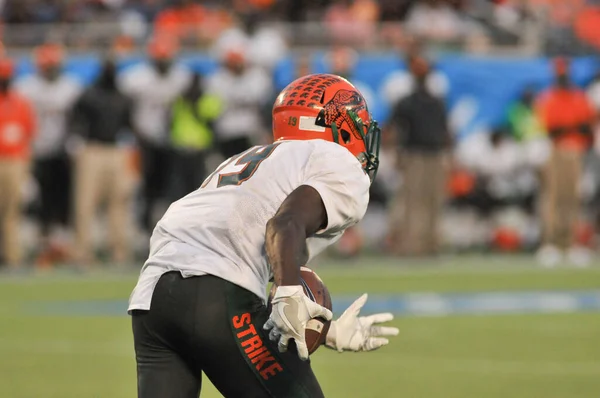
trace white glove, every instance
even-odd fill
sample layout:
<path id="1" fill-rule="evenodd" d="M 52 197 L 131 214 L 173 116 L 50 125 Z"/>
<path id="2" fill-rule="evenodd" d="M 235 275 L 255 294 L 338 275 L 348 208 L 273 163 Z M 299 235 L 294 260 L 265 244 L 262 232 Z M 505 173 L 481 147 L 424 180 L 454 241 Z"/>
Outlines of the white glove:
<path id="1" fill-rule="evenodd" d="M 308 349 L 305 340 L 305 328 L 308 321 L 313 318 L 320 317 L 330 320 L 332 319 L 332 312 L 326 308 L 310 300 L 304 293 L 302 285 L 295 286 L 278 286 L 272 301 L 272 310 L 269 318 L 263 328 L 266 330 L 271 330 L 268 337 L 273 341 L 278 341 L 278 348 L 281 353 L 287 351 L 290 338 L 294 340 L 300 359 L 305 360 L 309 358 Z"/>
<path id="2" fill-rule="evenodd" d="M 326 338 L 326 345 L 331 348 L 341 352 L 345 350 L 350 351 L 369 351 L 374 350 L 388 344 L 389 340 L 387 338 L 378 336 L 396 336 L 399 332 L 398 328 L 372 325 L 393 320 L 393 315 L 390 313 L 382 313 L 364 317 L 358 317 L 359 312 L 366 302 L 368 295 L 364 294 L 351 305 L 350 305 L 338 319 L 332 322 Z"/>

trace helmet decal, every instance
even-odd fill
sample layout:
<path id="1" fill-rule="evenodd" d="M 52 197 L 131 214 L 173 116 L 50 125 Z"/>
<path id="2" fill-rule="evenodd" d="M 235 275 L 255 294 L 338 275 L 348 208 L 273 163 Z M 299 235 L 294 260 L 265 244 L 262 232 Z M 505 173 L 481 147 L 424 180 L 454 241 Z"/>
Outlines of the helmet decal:
<path id="1" fill-rule="evenodd" d="M 366 103 L 360 94 L 356 91 L 342 89 L 337 91 L 331 100 L 324 105 L 322 110 L 319 113 L 316 120 L 316 124 L 324 127 L 328 127 L 335 123 L 337 128 L 341 128 L 343 122 L 346 121 L 349 127 L 354 125 L 348 111 L 353 111 L 356 115 L 360 111 L 366 109 Z M 358 131 L 352 131 L 354 137 L 361 140 L 363 139 L 361 135 Z"/>

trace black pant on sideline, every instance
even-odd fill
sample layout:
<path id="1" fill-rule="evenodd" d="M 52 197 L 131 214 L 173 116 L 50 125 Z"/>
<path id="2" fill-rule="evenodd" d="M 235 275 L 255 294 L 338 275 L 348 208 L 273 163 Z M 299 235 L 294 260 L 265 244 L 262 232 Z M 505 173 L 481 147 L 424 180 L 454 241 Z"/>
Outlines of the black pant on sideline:
<path id="1" fill-rule="evenodd" d="M 237 137 L 232 139 L 228 139 L 220 141 L 218 145 L 219 150 L 222 156 L 226 159 L 245 151 L 252 146 L 252 140 L 247 136 L 242 137 Z"/>
<path id="2" fill-rule="evenodd" d="M 179 272 L 169 272 L 162 276 L 155 287 L 150 311 L 137 310 L 132 312 L 132 323 L 137 365 L 138 385 L 138 398 L 197 398 L 200 392 L 202 371 L 223 395 L 231 398 L 294 397 L 320 398 L 324 396 L 312 370 L 309 361 L 301 361 L 293 349 L 286 353 L 279 353 L 275 344 L 268 339 L 268 334 L 262 328 L 269 315 L 260 298 L 248 291 L 214 276 L 203 276 L 183 278 Z"/>
<path id="3" fill-rule="evenodd" d="M 72 176 L 71 163 L 68 155 L 63 153 L 40 159 L 35 160 L 34 167 L 34 175 L 39 185 L 40 193 L 40 202 L 39 213 L 42 235 L 47 236 L 50 230 L 53 225 L 69 226 L 70 215 Z"/>
<path id="4" fill-rule="evenodd" d="M 202 184 L 206 176 L 205 154 L 203 151 L 181 150 L 173 150 L 172 162 L 171 185 L 169 191 L 169 198 L 172 202 L 177 200 L 198 189 Z"/>
<path id="5" fill-rule="evenodd" d="M 143 202 L 142 207 L 142 226 L 147 232 L 151 233 L 155 225 L 153 218 L 153 212 L 154 208 L 160 199 L 165 199 L 167 195 L 169 173 L 171 166 L 170 159 L 171 161 L 170 150 L 166 147 L 156 146 L 142 143 L 141 148 L 142 174 L 142 198 Z"/>

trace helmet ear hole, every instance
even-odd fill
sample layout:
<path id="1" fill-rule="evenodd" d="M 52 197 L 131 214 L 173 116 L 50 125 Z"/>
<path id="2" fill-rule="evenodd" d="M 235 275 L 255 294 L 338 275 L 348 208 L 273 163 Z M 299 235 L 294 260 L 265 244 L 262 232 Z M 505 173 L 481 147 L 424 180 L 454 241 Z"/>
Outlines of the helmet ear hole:
<path id="1" fill-rule="evenodd" d="M 342 141 L 346 144 L 350 143 L 351 135 L 347 130 L 343 129 L 341 131 L 341 135 Z"/>

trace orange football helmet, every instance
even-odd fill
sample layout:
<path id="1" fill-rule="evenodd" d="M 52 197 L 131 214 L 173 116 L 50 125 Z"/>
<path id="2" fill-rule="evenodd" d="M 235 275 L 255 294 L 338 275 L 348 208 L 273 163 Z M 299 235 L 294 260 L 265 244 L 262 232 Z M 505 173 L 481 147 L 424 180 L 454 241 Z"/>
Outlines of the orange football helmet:
<path id="1" fill-rule="evenodd" d="M 293 81 L 278 95 L 273 108 L 273 130 L 274 140 L 302 140 L 321 139 L 334 142 L 346 148 L 357 157 L 373 182 L 379 163 L 380 131 L 377 122 L 372 119 L 365 100 L 358 90 L 347 80 L 339 76 L 330 74 L 311 74 Z"/>

